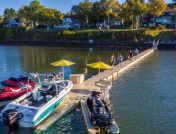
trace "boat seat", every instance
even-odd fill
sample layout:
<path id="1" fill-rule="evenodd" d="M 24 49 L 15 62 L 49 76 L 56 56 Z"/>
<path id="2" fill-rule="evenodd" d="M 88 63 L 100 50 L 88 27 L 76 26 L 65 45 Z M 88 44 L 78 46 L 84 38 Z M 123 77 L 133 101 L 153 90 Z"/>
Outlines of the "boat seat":
<path id="1" fill-rule="evenodd" d="M 47 102 L 51 100 L 53 97 L 52 95 L 46 95 L 46 98 Z"/>
<path id="2" fill-rule="evenodd" d="M 29 106 L 32 105 L 32 101 L 28 101 L 28 104 Z"/>
<path id="3" fill-rule="evenodd" d="M 32 97 L 34 101 L 42 101 L 40 100 L 44 99 L 44 97 L 40 95 L 42 94 L 38 91 L 34 91 L 32 94 Z"/>

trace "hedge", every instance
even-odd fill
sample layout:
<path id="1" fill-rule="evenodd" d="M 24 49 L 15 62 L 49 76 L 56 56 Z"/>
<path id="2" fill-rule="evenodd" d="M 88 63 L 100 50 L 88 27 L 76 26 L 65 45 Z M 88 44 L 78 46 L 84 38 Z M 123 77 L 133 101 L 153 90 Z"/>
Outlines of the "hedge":
<path id="1" fill-rule="evenodd" d="M 99 40 L 104 40 L 123 41 L 130 40 L 137 41 L 141 41 L 145 40 L 146 36 L 147 38 L 151 37 L 152 39 L 152 36 L 147 34 L 146 31 L 146 30 L 105 30 L 82 30 L 78 31 L 62 30 L 63 31 L 56 30 L 52 30 L 48 31 L 44 30 L 27 30 L 23 28 L 1 28 L 0 31 L 0 41 L 51 41 L 68 40 L 70 41 L 75 40 L 82 41 L 86 41 L 90 39 Z"/>

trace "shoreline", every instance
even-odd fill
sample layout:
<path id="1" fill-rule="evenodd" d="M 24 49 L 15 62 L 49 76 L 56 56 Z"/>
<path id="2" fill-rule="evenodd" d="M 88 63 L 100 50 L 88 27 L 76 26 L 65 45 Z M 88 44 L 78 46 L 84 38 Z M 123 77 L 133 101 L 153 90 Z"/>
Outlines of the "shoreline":
<path id="1" fill-rule="evenodd" d="M 93 30 L 89 29 L 85 30 L 74 30 L 76 31 L 68 30 L 53 30 L 49 31 L 37 30 L 26 30 L 18 28 L 1 28 L 0 35 L 0 45 L 5 44 L 5 45 L 22 46 L 42 46 L 67 48 L 98 48 L 121 49 L 133 49 L 131 48 L 147 49 L 153 46 L 152 44 L 153 40 L 155 42 L 160 41 L 159 44 L 158 48 L 167 49 L 174 49 L 176 45 L 176 38 L 172 36 L 176 34 L 176 30 L 152 30 L 148 29 L 128 30 L 124 30 L 112 29 L 103 31 L 97 30 Z"/>
<path id="2" fill-rule="evenodd" d="M 90 44 L 88 42 L 84 41 L 77 41 L 73 40 L 75 41 L 0 41 L 0 46 L 31 46 L 35 47 L 39 46 L 50 47 L 58 47 L 64 49 L 87 49 L 91 48 L 100 49 L 112 49 L 125 50 L 138 48 L 139 49 L 147 49 L 152 47 L 152 43 L 128 43 L 118 42 L 114 43 L 112 40 L 112 42 L 108 42 L 105 46 L 105 44 L 98 43 Z M 164 43 L 166 44 L 160 43 L 158 45 L 158 49 L 166 49 L 171 50 L 171 49 L 175 50 L 176 48 L 176 44 L 172 44 Z"/>
<path id="3" fill-rule="evenodd" d="M 69 48 L 75 49 L 80 48 L 86 49 L 87 48 L 99 48 L 120 49 L 128 49 L 132 48 L 147 49 L 153 46 L 152 45 L 151 43 L 126 43 L 120 42 L 122 43 L 116 42 L 105 42 L 105 44 L 99 43 L 89 44 L 88 42 L 84 41 L 0 41 L 0 46 L 41 46 L 52 47 Z"/>

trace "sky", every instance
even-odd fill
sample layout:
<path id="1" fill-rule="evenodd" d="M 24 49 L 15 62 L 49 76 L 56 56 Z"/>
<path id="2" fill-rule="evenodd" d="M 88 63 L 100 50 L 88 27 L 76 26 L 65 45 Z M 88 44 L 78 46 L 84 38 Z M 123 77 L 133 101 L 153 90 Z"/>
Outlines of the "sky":
<path id="1" fill-rule="evenodd" d="M 77 4 L 82 1 L 84 0 L 40 0 L 40 3 L 46 7 L 53 8 L 55 8 L 60 11 L 64 13 L 68 12 L 69 10 L 70 12 L 71 7 L 76 4 Z M 0 0 L 0 15 L 3 15 L 3 12 L 5 8 L 13 8 L 17 10 L 23 5 L 27 5 L 32 1 L 34 0 Z M 125 1 L 123 0 L 117 0 L 121 3 L 122 3 Z M 165 0 L 166 3 L 171 2 L 171 0 Z M 89 0 L 93 2 L 97 0 Z"/>

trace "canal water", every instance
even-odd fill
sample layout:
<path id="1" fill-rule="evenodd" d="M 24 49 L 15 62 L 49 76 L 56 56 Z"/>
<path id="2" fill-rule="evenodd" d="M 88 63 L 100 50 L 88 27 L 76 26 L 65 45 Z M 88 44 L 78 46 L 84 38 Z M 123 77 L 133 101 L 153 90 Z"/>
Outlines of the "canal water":
<path id="1" fill-rule="evenodd" d="M 113 106 L 112 109 L 114 116 L 118 122 L 120 128 L 121 134 L 175 134 L 176 130 L 176 115 L 175 111 L 176 107 L 176 83 L 175 85 L 176 77 L 176 55 L 175 51 L 156 51 L 137 65 L 134 66 L 120 76 L 117 80 L 113 82 L 113 86 L 110 92 L 111 100 Z M 73 66 L 65 68 L 67 78 L 70 73 L 81 73 L 86 64 L 100 60 L 108 63 L 112 54 L 118 55 L 121 52 L 126 58 L 128 51 L 108 50 L 90 50 L 86 49 L 82 50 L 60 49 L 56 47 L 39 47 L 13 46 L 0 46 L 0 80 L 6 79 L 10 76 L 17 76 L 21 74 L 25 74 L 31 72 L 37 72 L 41 73 L 48 72 L 57 72 L 61 68 L 53 67 L 49 64 L 58 59 L 63 58 L 77 63 Z M 83 117 L 79 110 L 72 113 L 55 123 L 44 132 L 38 132 L 31 129 L 21 129 L 18 131 L 12 132 L 8 132 L 8 129 L 2 124 L 0 124 L 0 133 L 7 134 L 5 133 L 16 134 L 33 134 L 31 133 L 38 134 L 38 133 L 45 134 L 86 134 L 87 132 Z M 99 71 L 88 68 L 89 72 L 88 76 L 96 73 Z"/>

